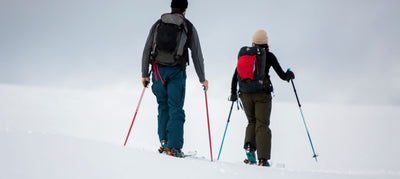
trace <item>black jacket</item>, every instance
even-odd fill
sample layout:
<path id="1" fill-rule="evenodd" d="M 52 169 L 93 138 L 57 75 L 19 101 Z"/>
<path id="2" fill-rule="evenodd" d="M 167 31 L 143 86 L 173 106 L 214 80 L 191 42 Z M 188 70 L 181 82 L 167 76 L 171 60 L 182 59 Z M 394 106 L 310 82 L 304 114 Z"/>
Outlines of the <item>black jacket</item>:
<path id="1" fill-rule="evenodd" d="M 268 51 L 267 50 L 266 57 L 266 62 L 264 84 L 268 85 L 271 87 L 270 91 L 272 91 L 272 85 L 270 80 L 269 71 L 269 70 L 272 66 L 273 68 L 278 75 L 282 80 L 288 80 L 289 76 L 283 71 L 275 55 L 272 53 Z M 232 79 L 231 89 L 231 93 L 234 94 L 236 93 L 237 89 L 238 77 L 237 70 L 236 68 Z"/>

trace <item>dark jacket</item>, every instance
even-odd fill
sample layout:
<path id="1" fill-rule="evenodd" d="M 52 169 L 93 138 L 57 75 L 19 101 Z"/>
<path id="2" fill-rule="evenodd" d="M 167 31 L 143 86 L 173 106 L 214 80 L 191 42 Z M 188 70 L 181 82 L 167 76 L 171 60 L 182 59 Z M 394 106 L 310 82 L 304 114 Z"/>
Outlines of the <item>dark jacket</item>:
<path id="1" fill-rule="evenodd" d="M 272 85 L 270 80 L 269 71 L 269 70 L 272 66 L 273 68 L 278 75 L 282 80 L 288 80 L 289 76 L 283 71 L 277 59 L 274 54 L 268 51 L 266 53 L 266 62 L 265 73 L 264 84 L 268 85 L 266 87 L 268 88 L 270 85 L 270 89 L 265 89 L 268 90 L 271 92 L 272 90 Z M 235 94 L 237 90 L 238 76 L 236 68 L 232 79 L 231 89 L 232 95 L 234 92 Z"/>

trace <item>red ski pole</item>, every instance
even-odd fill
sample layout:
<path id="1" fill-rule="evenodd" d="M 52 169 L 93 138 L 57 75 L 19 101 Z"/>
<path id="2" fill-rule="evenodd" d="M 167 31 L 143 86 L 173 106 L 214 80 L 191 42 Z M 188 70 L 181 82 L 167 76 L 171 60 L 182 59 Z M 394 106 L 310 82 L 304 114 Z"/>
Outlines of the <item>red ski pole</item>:
<path id="1" fill-rule="evenodd" d="M 126 139 L 124 143 L 124 147 L 125 146 L 129 137 L 131 130 L 137 114 L 141 101 L 145 91 L 146 87 L 143 87 L 143 89 L 139 100 L 138 105 L 136 109 L 136 111 L 134 115 L 133 119 L 128 132 Z"/>
<path id="2" fill-rule="evenodd" d="M 205 89 L 205 98 L 206 106 L 207 120 L 208 126 L 209 142 L 210 148 L 211 162 L 213 161 L 212 149 L 211 136 L 210 128 L 209 117 L 208 107 L 207 96 L 207 92 Z"/>

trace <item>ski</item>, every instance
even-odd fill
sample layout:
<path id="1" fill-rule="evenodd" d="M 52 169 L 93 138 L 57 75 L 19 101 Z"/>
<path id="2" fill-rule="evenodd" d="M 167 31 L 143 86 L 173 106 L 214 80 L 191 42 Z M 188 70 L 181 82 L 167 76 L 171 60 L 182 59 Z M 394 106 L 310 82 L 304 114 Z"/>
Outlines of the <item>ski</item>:
<path id="1" fill-rule="evenodd" d="M 189 157 L 196 157 L 197 155 L 197 151 L 196 150 L 194 151 L 189 151 L 186 153 L 184 153 L 184 158 Z"/>
<path id="2" fill-rule="evenodd" d="M 243 162 L 246 164 L 253 165 L 257 165 L 257 162 L 251 161 L 249 161 L 246 157 L 246 160 L 245 158 Z"/>
<path id="3" fill-rule="evenodd" d="M 285 168 L 285 164 L 284 163 L 276 162 L 269 162 L 270 166 L 267 167 L 277 168 Z M 252 165 L 259 166 L 261 165 L 259 164 L 258 163 L 253 161 L 251 163 L 246 157 L 243 162 L 248 165 Z M 260 166 L 262 167 L 266 167 L 267 166 Z"/>
<path id="4" fill-rule="evenodd" d="M 285 168 L 285 163 L 277 162 L 270 162 L 271 167 L 278 168 Z"/>
<path id="5" fill-rule="evenodd" d="M 158 151 L 160 154 L 164 154 L 166 155 L 175 157 L 180 158 L 184 158 L 195 157 L 197 155 L 197 151 L 196 150 L 194 151 L 189 151 L 185 153 L 183 151 L 183 156 L 175 156 L 169 151 L 162 147 L 161 146 L 158 150 Z"/>

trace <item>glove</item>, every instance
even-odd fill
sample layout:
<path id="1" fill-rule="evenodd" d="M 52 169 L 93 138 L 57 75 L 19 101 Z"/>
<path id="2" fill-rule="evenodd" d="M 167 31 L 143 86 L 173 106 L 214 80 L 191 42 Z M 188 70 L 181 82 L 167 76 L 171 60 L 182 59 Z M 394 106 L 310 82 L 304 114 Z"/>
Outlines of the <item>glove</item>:
<path id="1" fill-rule="evenodd" d="M 234 101 L 232 102 L 237 101 L 237 94 L 236 93 L 232 93 L 230 97 L 229 96 L 229 101 Z"/>
<path id="2" fill-rule="evenodd" d="M 148 77 L 144 77 L 143 79 L 142 77 L 142 82 L 143 86 L 147 88 L 147 87 L 150 82 L 150 78 Z"/>
<path id="3" fill-rule="evenodd" d="M 294 74 L 291 70 L 287 70 L 286 73 L 286 81 L 288 81 L 288 82 L 293 79 L 295 79 L 295 75 Z"/>

